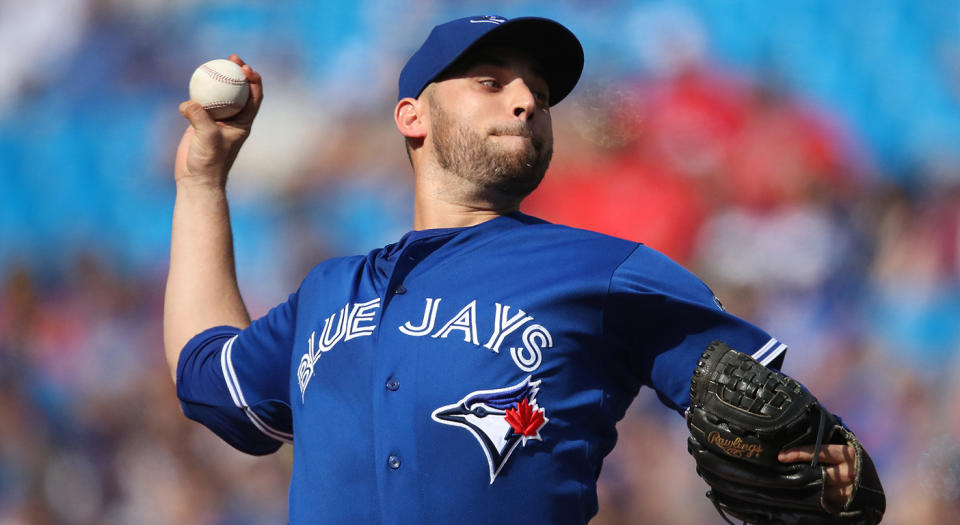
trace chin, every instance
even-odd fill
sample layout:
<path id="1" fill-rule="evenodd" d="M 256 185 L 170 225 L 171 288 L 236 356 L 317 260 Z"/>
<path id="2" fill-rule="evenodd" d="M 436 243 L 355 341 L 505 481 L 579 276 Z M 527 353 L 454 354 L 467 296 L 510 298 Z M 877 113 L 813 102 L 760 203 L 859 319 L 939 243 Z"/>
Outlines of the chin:
<path id="1" fill-rule="evenodd" d="M 538 152 L 532 141 L 524 137 L 510 136 L 494 136 L 492 147 L 506 154 L 527 155 L 531 155 L 536 156 Z"/>
<path id="2" fill-rule="evenodd" d="M 495 146 L 495 148 L 506 163 L 522 165 L 526 164 L 535 165 L 539 158 L 540 152 L 529 139 L 518 137 L 523 142 L 514 141 L 516 145 L 500 143 Z"/>

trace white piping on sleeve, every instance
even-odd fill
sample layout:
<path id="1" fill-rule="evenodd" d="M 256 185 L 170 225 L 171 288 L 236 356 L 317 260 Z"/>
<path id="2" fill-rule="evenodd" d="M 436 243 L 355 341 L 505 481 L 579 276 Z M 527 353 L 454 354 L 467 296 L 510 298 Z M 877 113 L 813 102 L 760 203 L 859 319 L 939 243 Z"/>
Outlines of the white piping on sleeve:
<path id="1" fill-rule="evenodd" d="M 771 362 L 788 349 L 786 344 L 781 343 L 773 337 L 770 340 L 750 356 L 765 366 Z"/>
<path id="2" fill-rule="evenodd" d="M 246 402 L 231 359 L 233 342 L 239 337 L 235 335 L 225 342 L 221 350 L 221 365 L 225 382 L 234 403 L 237 407 L 242 409 L 252 424 L 269 437 L 287 443 L 293 443 L 293 435 L 273 428 L 261 419 L 249 406 Z"/>

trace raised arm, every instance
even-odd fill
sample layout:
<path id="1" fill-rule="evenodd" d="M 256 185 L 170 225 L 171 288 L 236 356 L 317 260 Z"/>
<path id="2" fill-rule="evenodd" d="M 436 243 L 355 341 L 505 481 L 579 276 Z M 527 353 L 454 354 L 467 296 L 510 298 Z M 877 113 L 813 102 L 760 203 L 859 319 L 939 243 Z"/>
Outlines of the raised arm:
<path id="1" fill-rule="evenodd" d="M 167 362 L 175 379 L 180 350 L 194 335 L 213 326 L 230 325 L 245 329 L 251 322 L 238 288 L 233 253 L 233 242 L 225 189 L 228 173 L 243 143 L 247 138 L 263 97 L 261 77 L 235 54 L 229 58 L 242 67 L 250 86 L 250 97 L 244 109 L 233 118 L 216 122 L 197 102 L 188 101 L 181 104 L 179 110 L 190 123 L 179 144 L 175 162 L 176 196 L 172 224 L 170 263 L 164 303 L 164 343 Z"/>

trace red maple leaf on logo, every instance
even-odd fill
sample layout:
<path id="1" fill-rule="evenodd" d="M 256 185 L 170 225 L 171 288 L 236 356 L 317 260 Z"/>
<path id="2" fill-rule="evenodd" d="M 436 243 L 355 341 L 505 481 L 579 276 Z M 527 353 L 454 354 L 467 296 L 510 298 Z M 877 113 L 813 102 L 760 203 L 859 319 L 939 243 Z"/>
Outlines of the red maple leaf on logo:
<path id="1" fill-rule="evenodd" d="M 505 419 L 511 426 L 516 434 L 528 437 L 536 437 L 540 428 L 545 424 L 544 410 L 542 408 L 535 411 L 525 397 L 517 405 L 516 409 L 510 408 L 506 409 L 506 414 Z"/>

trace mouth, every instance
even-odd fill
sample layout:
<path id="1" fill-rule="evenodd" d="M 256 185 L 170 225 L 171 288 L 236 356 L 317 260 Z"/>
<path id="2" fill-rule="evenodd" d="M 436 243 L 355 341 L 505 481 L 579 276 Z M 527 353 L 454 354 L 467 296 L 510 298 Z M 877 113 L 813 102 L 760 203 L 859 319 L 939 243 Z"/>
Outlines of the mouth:
<path id="1" fill-rule="evenodd" d="M 496 137 L 509 142 L 516 140 L 520 140 L 521 142 L 528 143 L 533 146 L 538 151 L 540 147 L 539 141 L 534 138 L 532 133 L 528 131 L 522 132 L 510 132 L 506 133 L 496 132 L 491 134 L 491 136 Z"/>
<path id="2" fill-rule="evenodd" d="M 519 153 L 520 152 L 527 156 L 534 155 L 539 155 L 541 148 L 541 144 L 531 136 L 522 134 L 499 134 L 493 135 L 495 143 L 501 148 Z"/>
<path id="3" fill-rule="evenodd" d="M 489 131 L 490 137 L 497 137 L 496 142 L 502 143 L 502 147 L 506 147 L 511 149 L 518 148 L 526 150 L 528 154 L 539 154 L 543 145 L 543 140 L 535 136 L 532 130 L 524 126 L 501 125 L 492 127 Z"/>
<path id="4" fill-rule="evenodd" d="M 508 134 L 496 134 L 495 137 L 512 138 L 517 138 L 532 141 L 532 137 L 526 135 Z"/>
<path id="5" fill-rule="evenodd" d="M 497 136 L 513 137 L 517 137 L 530 139 L 534 138 L 532 132 L 525 130 L 524 131 L 510 132 L 493 132 L 492 135 Z"/>
<path id="6" fill-rule="evenodd" d="M 490 130 L 490 134 L 496 136 L 513 136 L 531 139 L 533 138 L 533 131 L 524 125 L 519 123 L 514 123 L 512 124 L 502 124 L 493 126 Z"/>

